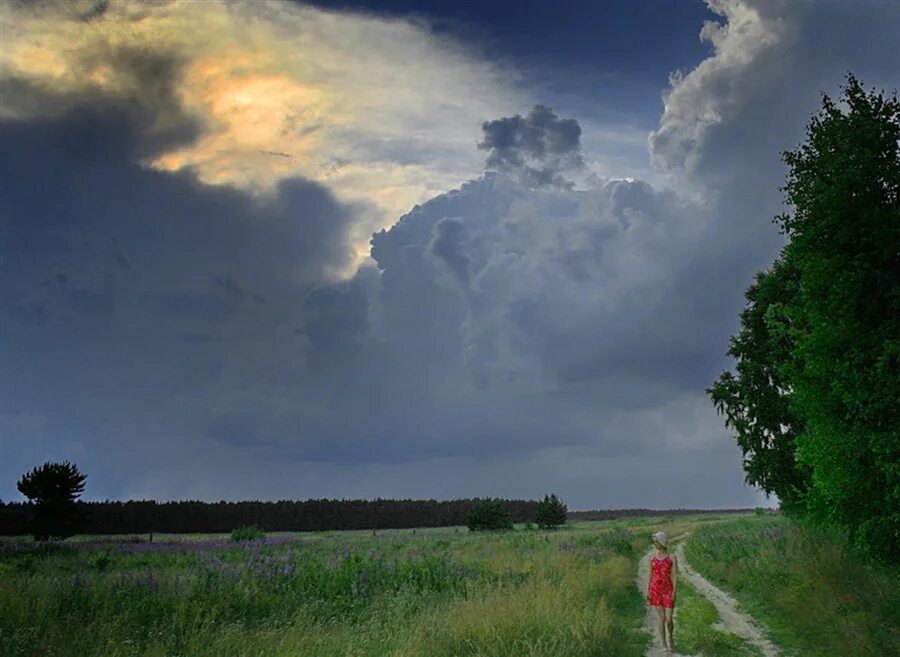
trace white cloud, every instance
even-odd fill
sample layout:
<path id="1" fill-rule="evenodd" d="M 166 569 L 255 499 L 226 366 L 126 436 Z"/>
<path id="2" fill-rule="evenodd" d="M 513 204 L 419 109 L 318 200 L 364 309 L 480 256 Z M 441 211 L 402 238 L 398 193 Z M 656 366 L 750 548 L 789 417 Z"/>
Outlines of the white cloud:
<path id="1" fill-rule="evenodd" d="M 900 80 L 900 50 L 895 47 L 900 27 L 900 3 L 796 2 L 785 0 L 707 0 L 708 7 L 723 18 L 725 23 L 705 22 L 699 38 L 711 43 L 715 52 L 686 74 L 674 76 L 664 95 L 664 110 L 657 129 L 647 137 L 652 165 L 682 191 L 696 193 L 710 201 L 720 203 L 723 213 L 735 210 L 726 206 L 742 193 L 739 213 L 751 208 L 764 214 L 781 202 L 777 187 L 785 178 L 779 152 L 796 147 L 804 138 L 804 128 L 810 116 L 818 110 L 823 90 L 836 99 L 847 70 L 855 72 L 867 86 L 895 88 Z"/>

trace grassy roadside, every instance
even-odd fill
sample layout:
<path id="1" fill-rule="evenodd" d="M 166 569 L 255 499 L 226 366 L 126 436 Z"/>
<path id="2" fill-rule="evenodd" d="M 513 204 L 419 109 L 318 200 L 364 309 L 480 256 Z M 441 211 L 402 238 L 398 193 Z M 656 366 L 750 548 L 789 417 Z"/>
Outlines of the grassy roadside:
<path id="1" fill-rule="evenodd" d="M 719 615 L 714 606 L 700 594 L 682 576 L 678 583 L 677 616 L 674 632 L 677 651 L 689 654 L 697 654 L 706 657 L 760 657 L 761 653 L 757 647 L 748 645 L 738 636 L 712 627 L 719 619 Z"/>
<path id="2" fill-rule="evenodd" d="M 800 526 L 785 517 L 744 517 L 746 518 L 698 528 L 685 547 L 691 565 L 713 582 L 732 594 L 753 615 L 769 626 L 772 639 L 788 652 L 805 657 L 830 657 L 836 655 L 871 656 L 900 655 L 900 565 L 864 563 L 852 554 L 843 538 L 838 535 Z"/>

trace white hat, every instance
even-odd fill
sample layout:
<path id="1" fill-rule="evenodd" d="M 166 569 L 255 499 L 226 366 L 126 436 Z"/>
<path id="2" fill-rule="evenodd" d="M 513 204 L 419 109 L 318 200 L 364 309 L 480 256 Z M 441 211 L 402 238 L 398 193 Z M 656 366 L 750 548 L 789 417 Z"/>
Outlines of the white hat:
<path id="1" fill-rule="evenodd" d="M 665 533 L 661 531 L 653 534 L 652 538 L 664 547 L 668 546 L 667 545 L 667 537 Z"/>

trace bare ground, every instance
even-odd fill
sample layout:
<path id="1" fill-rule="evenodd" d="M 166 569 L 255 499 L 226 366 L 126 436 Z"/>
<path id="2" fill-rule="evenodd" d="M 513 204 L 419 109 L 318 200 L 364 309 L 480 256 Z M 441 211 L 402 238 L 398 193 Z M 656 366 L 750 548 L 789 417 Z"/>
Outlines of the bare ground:
<path id="1" fill-rule="evenodd" d="M 765 657 L 779 657 L 780 651 L 766 637 L 766 632 L 761 623 L 740 609 L 737 602 L 729 595 L 712 584 L 691 568 L 684 555 L 684 542 L 680 541 L 674 550 L 679 562 L 678 576 L 688 580 L 693 587 L 713 604 L 721 619 L 712 626 L 717 629 L 737 635 L 746 642 L 759 648 Z M 643 628 L 653 636 L 652 642 L 645 653 L 645 657 L 694 657 L 674 651 L 669 653 L 663 651 L 659 636 L 657 611 L 648 605 Z M 656 550 L 650 550 L 640 561 L 636 582 L 642 596 L 646 595 L 650 572 L 650 558 Z M 674 613 L 675 625 L 675 643 L 678 647 L 678 605 L 676 604 Z M 673 542 L 685 538 L 688 534 L 673 538 Z"/>

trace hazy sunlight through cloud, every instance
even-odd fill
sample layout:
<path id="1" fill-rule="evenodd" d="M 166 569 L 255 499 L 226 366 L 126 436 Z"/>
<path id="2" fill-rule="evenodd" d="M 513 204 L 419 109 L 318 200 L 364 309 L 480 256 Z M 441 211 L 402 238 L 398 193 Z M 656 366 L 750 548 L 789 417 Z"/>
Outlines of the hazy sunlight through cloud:
<path id="1" fill-rule="evenodd" d="M 5 11 L 2 71 L 49 95 L 66 97 L 94 94 L 156 106 L 168 100 L 172 110 L 200 123 L 200 136 L 155 153 L 145 164 L 167 172 L 190 168 L 203 183 L 231 185 L 259 195 L 271 192 L 278 180 L 298 175 L 326 185 L 340 200 L 358 205 L 356 224 L 349 229 L 356 260 L 348 270 L 334 273 L 336 278 L 348 278 L 368 255 L 370 233 L 391 224 L 409 208 L 480 173 L 483 159 L 474 146 L 482 121 L 526 108 L 531 103 L 512 88 L 515 76 L 459 44 L 432 34 L 426 24 L 405 19 L 326 11 L 306 6 L 272 2 L 210 2 L 151 4 L 129 2 L 110 3 L 98 16 L 89 3 L 10 7 Z M 122 65 L 124 53 L 150 53 L 171 59 L 170 79 L 159 79 L 159 89 L 140 88 L 138 74 Z M 4 105 L 3 116 L 25 119 L 55 111 L 13 96 Z M 157 112 L 159 122 L 165 123 L 166 114 Z"/>

